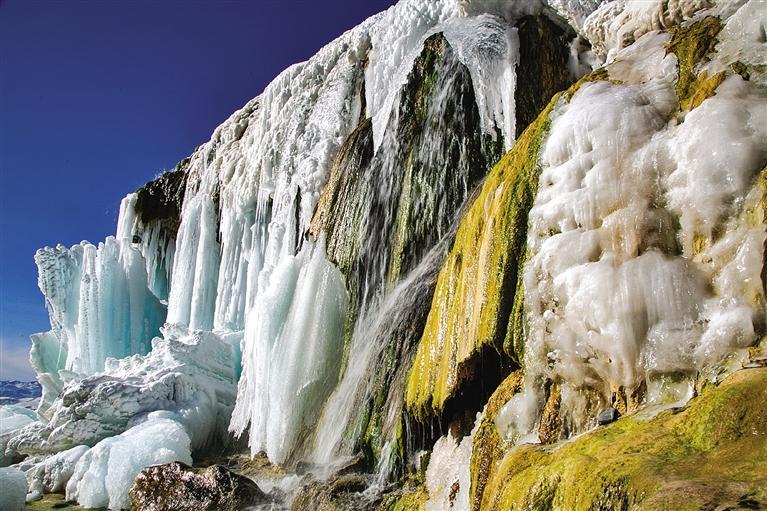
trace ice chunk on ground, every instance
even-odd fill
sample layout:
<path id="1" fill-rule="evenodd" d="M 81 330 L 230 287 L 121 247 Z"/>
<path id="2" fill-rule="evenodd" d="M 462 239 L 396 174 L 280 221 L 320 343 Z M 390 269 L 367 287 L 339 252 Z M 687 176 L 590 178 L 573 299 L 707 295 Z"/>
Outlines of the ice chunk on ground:
<path id="1" fill-rule="evenodd" d="M 27 482 L 23 472 L 15 468 L 0 468 L 0 511 L 23 511 L 25 507 L 25 499 L 27 492 Z"/>
<path id="2" fill-rule="evenodd" d="M 179 461 L 191 465 L 190 439 L 181 423 L 166 412 L 156 412 L 150 414 L 144 422 L 115 437 L 108 438 L 100 442 L 82 456 L 77 463 L 73 474 L 66 487 L 66 499 L 77 500 L 83 507 L 107 507 L 111 509 L 125 509 L 131 506 L 128 492 L 136 476 L 147 466 Z"/>
<path id="3" fill-rule="evenodd" d="M 159 410 L 168 410 L 178 414 L 178 420 L 187 428 L 194 450 L 224 439 L 236 392 L 237 357 L 235 348 L 230 343 L 240 343 L 237 335 L 224 339 L 210 332 L 188 332 L 184 329 L 169 327 L 165 330 L 167 339 L 155 338 L 152 352 L 146 356 L 138 355 L 119 360 L 108 359 L 103 373 L 69 383 L 51 409 L 51 417 L 47 424 L 36 423 L 19 431 L 9 443 L 9 448 L 24 454 L 43 454 L 57 452 L 80 444 L 93 445 L 105 438 L 122 432 L 144 418 L 147 413 Z"/>
<path id="4" fill-rule="evenodd" d="M 37 421 L 37 414 L 31 410 L 21 406 L 15 405 L 5 405 L 0 407 L 0 466 L 5 466 L 13 462 L 13 453 L 5 454 L 7 444 L 10 438 L 16 434 L 19 430 L 28 425 Z"/>
<path id="5" fill-rule="evenodd" d="M 29 487 L 29 492 L 27 500 L 35 500 L 41 497 L 45 493 L 62 492 L 73 474 L 76 464 L 80 459 L 89 449 L 87 446 L 82 445 L 59 453 L 44 460 L 36 464 L 26 472 L 26 476 Z"/>

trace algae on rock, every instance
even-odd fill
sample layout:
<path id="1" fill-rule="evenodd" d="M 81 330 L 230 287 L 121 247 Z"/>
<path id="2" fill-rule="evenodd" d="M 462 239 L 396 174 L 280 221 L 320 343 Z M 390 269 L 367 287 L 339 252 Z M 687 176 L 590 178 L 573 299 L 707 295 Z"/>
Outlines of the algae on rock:
<path id="1" fill-rule="evenodd" d="M 653 511 L 665 509 L 693 510 L 713 508 L 717 505 L 742 506 L 743 502 L 759 505 L 767 503 L 767 410 L 758 404 L 767 400 L 767 369 L 746 369 L 733 374 L 717 387 L 710 387 L 683 408 L 667 410 L 650 419 L 639 416 L 626 417 L 555 447 L 527 444 L 512 449 L 504 456 L 489 479 L 482 498 L 481 509 L 489 511 L 514 508 L 527 509 L 563 509 L 588 511 L 598 509 L 633 509 Z"/>

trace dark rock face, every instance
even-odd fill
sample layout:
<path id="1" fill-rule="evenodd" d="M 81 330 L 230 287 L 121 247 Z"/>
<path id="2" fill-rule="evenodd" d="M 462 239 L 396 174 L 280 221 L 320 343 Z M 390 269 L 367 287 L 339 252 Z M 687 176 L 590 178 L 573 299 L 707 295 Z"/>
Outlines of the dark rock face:
<path id="1" fill-rule="evenodd" d="M 520 19 L 517 25 L 520 44 L 520 64 L 517 68 L 517 74 L 515 94 L 516 112 L 516 132 L 518 137 L 526 127 L 532 123 L 554 95 L 558 92 L 565 89 L 574 81 L 574 77 L 570 76 L 567 63 L 570 57 L 569 43 L 577 35 L 570 28 L 556 23 L 542 14 L 535 16 L 526 16 Z"/>
<path id="2" fill-rule="evenodd" d="M 597 418 L 598 425 L 606 425 L 616 421 L 620 417 L 620 413 L 614 408 L 610 407 L 605 409 L 600 412 Z"/>
<path id="3" fill-rule="evenodd" d="M 137 476 L 129 494 L 133 504 L 131 509 L 135 511 L 236 511 L 246 507 L 266 502 L 270 499 L 254 482 L 219 465 L 214 465 L 198 472 L 179 461 L 146 468 Z"/>
<path id="4" fill-rule="evenodd" d="M 362 492 L 369 486 L 370 482 L 365 476 L 357 474 L 347 474 L 333 479 L 327 482 L 313 481 L 303 487 L 293 500 L 291 506 L 292 511 L 351 511 L 363 509 L 375 509 L 375 503 L 365 498 Z"/>
<path id="5" fill-rule="evenodd" d="M 189 159 L 187 158 L 179 163 L 173 171 L 166 172 L 156 179 L 148 183 L 137 191 L 136 211 L 140 213 L 142 223 L 147 224 L 155 220 L 164 220 L 173 225 L 175 231 L 180 223 L 180 217 L 186 186 Z"/>

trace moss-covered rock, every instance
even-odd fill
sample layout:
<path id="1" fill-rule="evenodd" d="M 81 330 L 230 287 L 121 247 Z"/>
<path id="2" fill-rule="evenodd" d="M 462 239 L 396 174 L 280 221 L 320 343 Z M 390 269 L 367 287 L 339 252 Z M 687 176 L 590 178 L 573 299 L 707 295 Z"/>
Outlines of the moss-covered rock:
<path id="1" fill-rule="evenodd" d="M 516 120 L 516 132 L 520 133 L 533 122 L 555 94 L 567 88 L 572 82 L 571 74 L 568 70 L 568 62 L 570 58 L 570 42 L 576 35 L 569 26 L 558 24 L 545 15 L 523 16 L 517 23 L 519 43 L 519 60 L 522 64 L 516 70 L 515 106 Z"/>
<path id="2" fill-rule="evenodd" d="M 507 377 L 498 387 L 488 401 L 479 426 L 473 437 L 473 448 L 471 460 L 471 484 L 469 501 L 472 510 L 477 511 L 481 509 L 482 496 L 488 480 L 494 472 L 498 462 L 503 456 L 507 449 L 505 441 L 501 438 L 495 425 L 495 420 L 502 406 L 521 390 L 524 376 L 523 371 L 516 371 Z"/>
<path id="3" fill-rule="evenodd" d="M 548 115 L 559 96 L 557 96 L 519 138 L 514 147 L 493 169 L 483 185 L 481 192 L 463 218 L 450 253 L 440 273 L 427 322 L 408 379 L 406 400 L 409 410 L 418 418 L 440 413 L 445 403 L 471 375 L 462 372 L 471 358 L 487 345 L 501 352 L 514 299 L 520 260 L 524 257 L 528 212 L 537 191 L 539 170 L 538 153 L 549 127 Z"/>
<path id="4" fill-rule="evenodd" d="M 688 25 L 678 25 L 670 30 L 671 38 L 666 47 L 667 52 L 676 54 L 678 62 L 678 79 L 676 85 L 676 91 L 681 104 L 690 103 L 692 95 L 700 97 L 701 84 L 694 67 L 707 55 L 713 52 L 718 41 L 717 37 L 722 27 L 721 21 L 715 17 L 707 17 Z M 717 87 L 714 86 L 711 92 Z"/>
<path id="5" fill-rule="evenodd" d="M 734 373 L 717 387 L 711 387 L 681 410 L 667 410 L 650 419 L 630 416 L 555 447 L 524 445 L 514 448 L 505 455 L 487 483 L 482 502 L 482 510 L 533 509 L 593 510 L 631 509 L 650 510 L 673 509 L 686 510 L 740 508 L 754 508 L 767 504 L 767 409 L 761 405 L 767 398 L 767 369 L 750 369 Z"/>
<path id="6" fill-rule="evenodd" d="M 401 488 L 384 496 L 377 508 L 377 511 L 424 511 L 424 507 L 429 498 L 428 492 L 424 485 L 422 480 L 416 479 L 408 479 Z"/>

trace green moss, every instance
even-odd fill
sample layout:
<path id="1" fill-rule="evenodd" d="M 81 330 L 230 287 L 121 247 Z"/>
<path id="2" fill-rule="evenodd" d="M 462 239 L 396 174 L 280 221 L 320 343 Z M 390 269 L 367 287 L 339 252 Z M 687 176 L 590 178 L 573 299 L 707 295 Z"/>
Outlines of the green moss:
<path id="1" fill-rule="evenodd" d="M 482 496 L 489 477 L 493 474 L 496 467 L 496 462 L 501 459 L 506 450 L 505 442 L 500 438 L 495 423 L 495 419 L 502 406 L 514 395 L 521 390 L 524 376 L 521 370 L 513 373 L 500 384 L 488 401 L 480 424 L 474 435 L 470 471 L 471 475 L 470 504 L 472 510 L 477 511 L 481 509 Z"/>
<path id="2" fill-rule="evenodd" d="M 753 369 L 736 372 L 719 386 L 711 388 L 681 411 L 666 411 L 648 421 L 626 416 L 610 426 L 602 427 L 556 448 L 526 444 L 511 450 L 501 459 L 486 486 L 482 502 L 482 510 L 531 509 L 560 509 L 589 511 L 599 509 L 696 509 L 711 508 L 748 499 L 762 505 L 767 503 L 767 409 L 760 405 L 767 399 L 767 369 Z"/>
<path id="3" fill-rule="evenodd" d="M 391 495 L 387 496 L 379 506 L 377 511 L 423 511 L 425 504 L 429 497 L 427 490 L 422 483 L 412 487 L 407 487 L 401 491 Z"/>
<path id="4" fill-rule="evenodd" d="M 714 17 L 707 17 L 687 26 L 677 26 L 670 30 L 672 38 L 666 46 L 667 52 L 676 54 L 678 62 L 678 72 L 679 76 L 676 85 L 676 90 L 680 103 L 684 104 L 696 91 L 694 86 L 699 80 L 695 72 L 695 67 L 705 56 L 713 51 L 717 43 L 717 36 L 722 27 L 720 19 Z"/>

